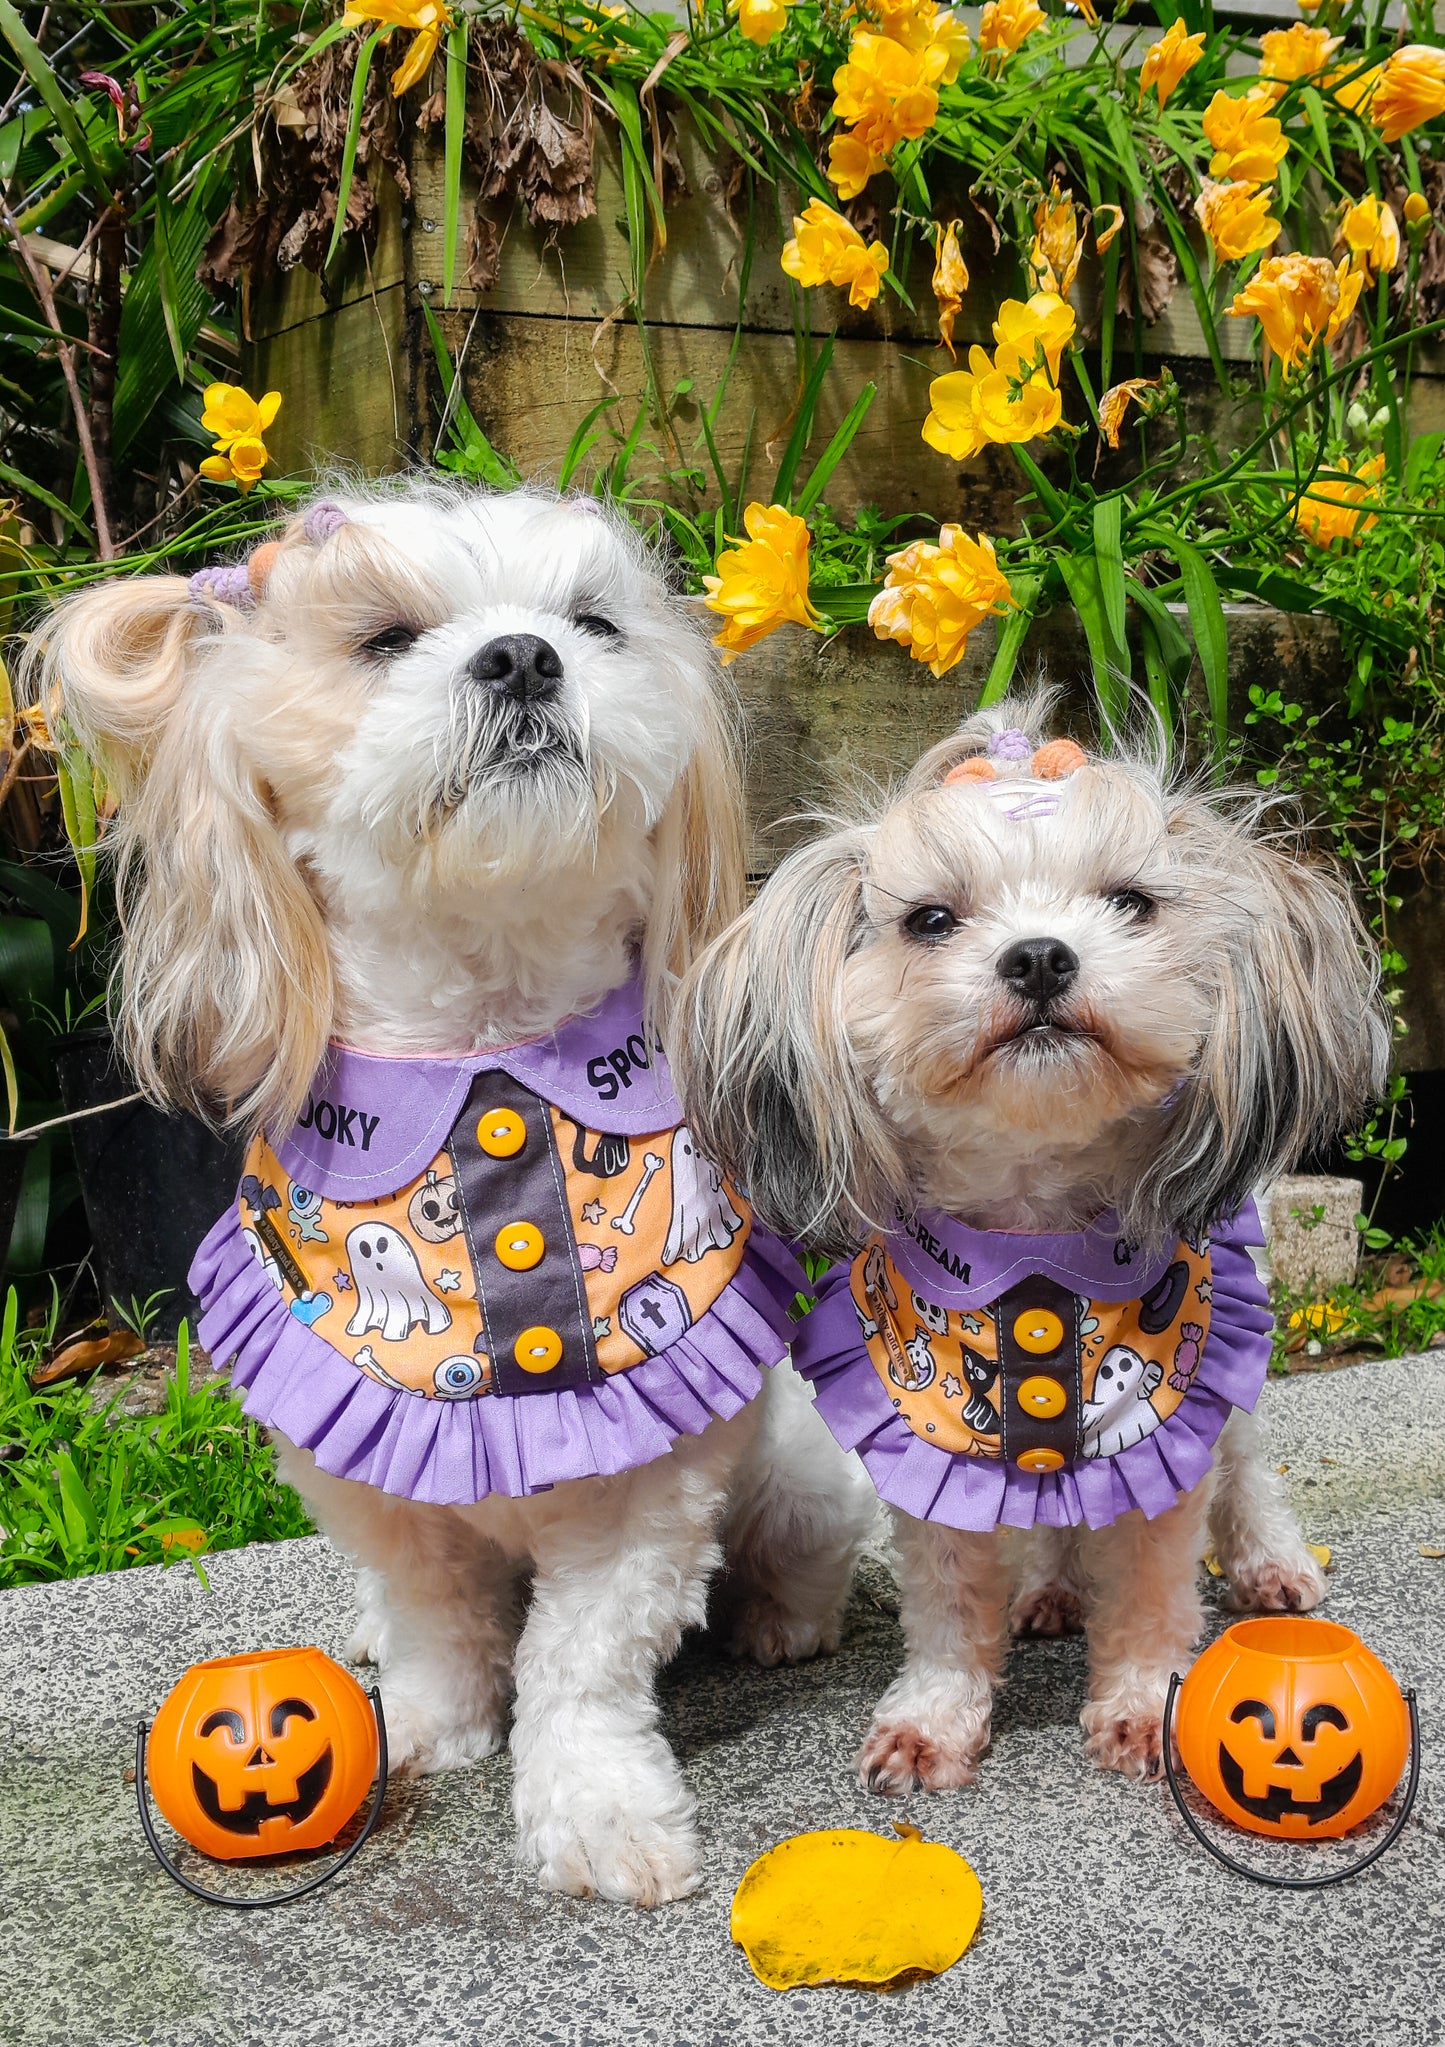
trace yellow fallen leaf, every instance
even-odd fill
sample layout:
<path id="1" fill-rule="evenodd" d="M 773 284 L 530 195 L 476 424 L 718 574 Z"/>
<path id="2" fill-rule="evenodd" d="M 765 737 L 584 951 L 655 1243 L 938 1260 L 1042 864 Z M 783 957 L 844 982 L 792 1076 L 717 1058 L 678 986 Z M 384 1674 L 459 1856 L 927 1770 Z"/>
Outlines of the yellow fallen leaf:
<path id="1" fill-rule="evenodd" d="M 1204 1553 L 1203 1562 L 1207 1572 L 1212 1577 L 1219 1578 L 1223 1576 L 1223 1570 L 1215 1551 L 1211 1548 Z"/>
<path id="2" fill-rule="evenodd" d="M 897 1840 L 855 1829 L 824 1830 L 787 1838 L 755 1861 L 742 1878 L 732 1902 L 731 1931 L 759 1980 L 776 1990 L 831 1983 L 879 1988 L 911 1975 L 936 1975 L 953 1966 L 971 1943 L 982 1915 L 982 1891 L 972 1867 L 950 1847 L 924 1841 L 917 1829 L 899 1824 Z"/>
<path id="3" fill-rule="evenodd" d="M 195 1554 L 206 1545 L 208 1538 L 205 1530 L 198 1526 L 193 1526 L 162 1532 L 161 1543 L 163 1552 L 169 1552 L 174 1549 L 183 1549 Z"/>
<path id="4" fill-rule="evenodd" d="M 1423 1544 L 1418 1546 L 1420 1555 L 1424 1558 L 1434 1560 L 1445 1559 L 1445 1548 L 1437 1547 Z"/>
<path id="5" fill-rule="evenodd" d="M 1307 1542 L 1306 1546 L 1312 1556 L 1322 1569 L 1327 1570 L 1331 1568 L 1332 1562 L 1332 1551 L 1328 1545 Z"/>

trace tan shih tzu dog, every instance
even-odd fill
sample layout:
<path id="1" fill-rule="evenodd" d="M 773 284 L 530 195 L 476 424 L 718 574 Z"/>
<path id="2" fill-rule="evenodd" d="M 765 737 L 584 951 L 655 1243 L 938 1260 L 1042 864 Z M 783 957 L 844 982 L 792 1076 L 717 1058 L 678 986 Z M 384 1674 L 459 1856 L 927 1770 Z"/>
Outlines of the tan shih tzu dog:
<path id="1" fill-rule="evenodd" d="M 799 1269 L 698 1149 L 681 1116 L 660 1047 L 677 975 L 738 907 L 742 880 L 740 791 L 711 652 L 635 533 L 587 499 L 475 493 L 419 481 L 320 500 L 244 565 L 108 585 L 65 603 L 32 648 L 32 690 L 104 762 L 120 801 L 111 832 L 123 926 L 117 1024 L 132 1067 L 150 1094 L 244 1129 L 251 1142 L 237 1201 L 196 1256 L 202 1335 L 277 1441 L 282 1471 L 361 1574 L 360 1650 L 378 1660 L 394 1758 L 420 1771 L 468 1765 L 510 1738 L 520 1857 L 552 1888 L 650 1904 L 690 1891 L 698 1872 L 693 1800 L 657 1726 L 653 1675 L 703 1609 L 726 1540 L 737 1645 L 769 1663 L 835 1646 L 856 1542 L 874 1508 L 790 1375 L 760 1372 L 783 1357 Z"/>
<path id="2" fill-rule="evenodd" d="M 681 992 L 676 1053 L 690 1125 L 771 1225 L 844 1255 L 793 1346 L 823 1416 L 894 1510 L 907 1659 L 878 1707 L 859 1760 L 864 1783 L 888 1793 L 969 1782 L 985 1747 L 1010 1615 L 1017 1633 L 1087 1625 L 1091 1682 L 1082 1720 L 1094 1759 L 1136 1777 L 1156 1775 L 1168 1675 L 1185 1667 L 1203 1619 L 1197 1582 L 1207 1523 L 1238 1606 L 1308 1609 L 1324 1588 L 1250 1419 L 1270 1354 L 1268 1300 L 1248 1252 L 1260 1236 L 1249 1193 L 1352 1118 L 1384 1082 L 1389 1042 L 1372 965 L 1343 879 L 1275 833 L 1259 796 L 1175 783 L 1145 754 L 1087 758 L 1072 741 L 1042 741 L 1045 698 L 981 714 L 924 757 L 896 796 L 790 855 L 744 917 L 702 956 Z"/>

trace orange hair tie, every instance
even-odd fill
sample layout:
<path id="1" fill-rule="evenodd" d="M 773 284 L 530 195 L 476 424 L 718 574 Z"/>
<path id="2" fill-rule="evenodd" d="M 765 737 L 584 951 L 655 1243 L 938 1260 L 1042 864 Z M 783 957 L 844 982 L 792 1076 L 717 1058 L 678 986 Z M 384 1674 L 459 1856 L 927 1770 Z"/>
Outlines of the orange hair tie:
<path id="1" fill-rule="evenodd" d="M 1074 741 L 1066 738 L 1048 742 L 1033 753 L 1031 765 L 1032 773 L 1036 778 L 1050 781 L 1064 779 L 1087 764 L 1087 757 L 1083 749 Z"/>
<path id="2" fill-rule="evenodd" d="M 980 756 L 975 756 L 958 763 L 947 772 L 944 778 L 945 785 L 980 781 L 990 781 L 997 778 L 997 771 L 992 762 Z"/>

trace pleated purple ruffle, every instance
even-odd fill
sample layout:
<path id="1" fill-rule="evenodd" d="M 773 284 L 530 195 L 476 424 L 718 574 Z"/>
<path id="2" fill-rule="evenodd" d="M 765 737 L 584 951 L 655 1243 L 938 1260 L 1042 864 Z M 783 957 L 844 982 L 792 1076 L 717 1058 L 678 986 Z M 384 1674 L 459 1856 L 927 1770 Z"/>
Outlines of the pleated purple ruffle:
<path id="1" fill-rule="evenodd" d="M 793 1330 L 787 1310 L 808 1281 L 785 1245 L 755 1226 L 735 1278 L 684 1336 L 663 1353 L 582 1390 L 446 1401 L 386 1387 L 371 1379 L 295 1316 L 243 1242 L 235 1216 L 227 1213 L 209 1233 L 190 1268 L 190 1283 L 202 1306 L 198 1338 L 217 1360 L 231 1360 L 231 1378 L 247 1414 L 311 1451 L 323 1470 L 427 1503 L 467 1505 L 493 1492 L 521 1498 L 569 1479 L 633 1469 L 665 1453 L 680 1434 L 697 1435 L 713 1420 L 738 1413 L 761 1389 L 760 1368 L 784 1357 Z"/>
<path id="2" fill-rule="evenodd" d="M 1212 1292 L 1209 1330 L 1195 1380 L 1175 1411 L 1146 1438 L 1111 1457 L 1079 1461 L 1055 1473 L 1029 1474 L 995 1460 L 948 1452 L 919 1438 L 895 1411 L 861 1338 L 846 1265 L 833 1268 L 817 1286 L 818 1303 L 793 1334 L 793 1364 L 815 1388 L 815 1405 L 841 1446 L 858 1452 L 881 1498 L 913 1516 L 972 1531 L 1006 1526 L 1105 1526 L 1133 1507 L 1153 1519 L 1196 1485 L 1210 1467 L 1215 1443 L 1233 1407 L 1252 1411 L 1265 1380 L 1271 1349 L 1272 1312 L 1247 1247 L 1264 1241 L 1252 1201 L 1212 1238 Z"/>

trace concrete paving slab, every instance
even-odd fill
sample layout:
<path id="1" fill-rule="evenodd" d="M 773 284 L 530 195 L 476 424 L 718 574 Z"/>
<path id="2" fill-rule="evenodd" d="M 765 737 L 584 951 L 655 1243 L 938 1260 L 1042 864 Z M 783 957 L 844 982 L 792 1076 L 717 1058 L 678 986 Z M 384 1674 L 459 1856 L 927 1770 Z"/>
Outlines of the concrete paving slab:
<path id="1" fill-rule="evenodd" d="M 1309 1533 L 1336 1550 L 1329 1613 L 1355 1627 L 1419 1697 L 1424 1733 L 1423 1784 L 1415 1816 L 1385 1860 L 1351 1884 L 1312 1894 L 1274 1894 L 1225 1874 L 1188 1837 L 1161 1790 L 1103 1777 L 1084 1764 L 1076 1718 L 1085 1682 L 1081 1643 L 1031 1643 L 1016 1649 L 979 1787 L 908 1804 L 906 1816 L 968 1856 L 982 1878 L 986 1917 L 971 1952 L 946 1977 L 887 1995 L 831 1989 L 778 1996 L 755 1982 L 727 1934 L 731 1891 L 753 1857 L 786 1833 L 842 1824 L 885 1830 L 900 1810 L 856 1789 L 849 1758 L 899 1654 L 895 1592 L 877 1562 L 862 1573 L 843 1650 L 835 1660 L 772 1674 L 732 1666 L 704 1641 L 690 1644 L 663 1680 L 665 1725 L 698 1792 L 707 1844 L 706 1888 L 693 1900 L 650 1914 L 543 1895 L 512 1869 L 507 1758 L 463 1774 L 393 1787 L 382 1829 L 333 1889 L 275 1914 L 231 1915 L 185 1898 L 150 1861 L 125 1781 L 136 1717 L 149 1714 L 185 1663 L 214 1654 L 312 1639 L 339 1655 L 351 1613 L 348 1574 L 320 1540 L 254 1548 L 211 1559 L 209 1593 L 183 1568 L 135 1572 L 0 1595 L 0 2041 L 7 2047 L 473 2047 L 763 2047 L 763 2043 L 1067 2047 L 1423 2047 L 1445 2040 L 1445 1565 L 1420 1553 L 1445 1546 L 1445 1356 L 1437 1354 L 1270 1385 L 1262 1416 Z"/>

